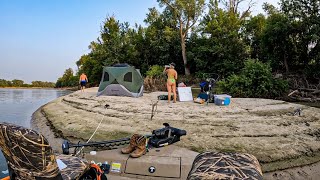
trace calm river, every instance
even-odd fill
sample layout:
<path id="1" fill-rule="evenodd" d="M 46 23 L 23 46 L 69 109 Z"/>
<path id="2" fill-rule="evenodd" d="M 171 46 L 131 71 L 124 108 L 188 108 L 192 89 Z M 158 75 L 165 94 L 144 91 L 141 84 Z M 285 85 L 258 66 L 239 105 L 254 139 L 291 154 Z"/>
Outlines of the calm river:
<path id="1" fill-rule="evenodd" d="M 35 111 L 41 106 L 59 97 L 70 93 L 70 91 L 57 90 L 49 89 L 6 89 L 0 88 L 0 122 L 8 122 L 12 123 L 26 127 L 30 128 L 30 122 L 32 114 Z M 7 167 L 5 159 L 0 150 L 0 178 L 4 177 L 8 174 L 6 174 Z"/>

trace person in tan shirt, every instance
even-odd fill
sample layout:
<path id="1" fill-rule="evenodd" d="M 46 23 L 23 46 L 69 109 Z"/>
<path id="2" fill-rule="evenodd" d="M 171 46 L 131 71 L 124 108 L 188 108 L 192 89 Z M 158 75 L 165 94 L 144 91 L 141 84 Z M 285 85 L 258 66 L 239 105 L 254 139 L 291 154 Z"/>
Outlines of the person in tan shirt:
<path id="1" fill-rule="evenodd" d="M 85 87 L 87 82 L 88 82 L 88 80 L 87 76 L 83 73 L 80 75 L 79 82 L 81 86 L 81 92 L 84 92 Z"/>
<path id="2" fill-rule="evenodd" d="M 174 97 L 173 102 L 176 103 L 176 97 L 177 99 L 176 90 L 176 81 L 178 76 L 176 70 L 174 69 L 175 65 L 175 63 L 171 63 L 169 68 L 167 68 L 165 67 L 164 71 L 167 75 L 168 77 L 166 85 L 167 85 L 168 97 L 168 103 L 172 102 L 171 101 L 171 90 L 173 93 Z"/>

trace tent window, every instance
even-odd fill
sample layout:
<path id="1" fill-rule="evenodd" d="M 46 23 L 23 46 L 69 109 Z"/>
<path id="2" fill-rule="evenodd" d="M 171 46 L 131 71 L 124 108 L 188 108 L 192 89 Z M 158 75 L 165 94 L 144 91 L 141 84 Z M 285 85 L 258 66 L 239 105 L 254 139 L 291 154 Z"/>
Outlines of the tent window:
<path id="1" fill-rule="evenodd" d="M 105 72 L 104 74 L 103 81 L 109 81 L 109 76 L 108 72 Z"/>
<path id="2" fill-rule="evenodd" d="M 132 82 L 132 72 L 129 72 L 125 74 L 124 77 L 124 81 L 128 82 Z"/>

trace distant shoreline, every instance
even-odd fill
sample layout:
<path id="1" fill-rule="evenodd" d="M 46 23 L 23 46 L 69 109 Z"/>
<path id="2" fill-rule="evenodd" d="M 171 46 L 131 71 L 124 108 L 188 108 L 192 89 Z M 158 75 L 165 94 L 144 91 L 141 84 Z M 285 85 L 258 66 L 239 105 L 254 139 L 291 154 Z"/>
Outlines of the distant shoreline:
<path id="1" fill-rule="evenodd" d="M 77 87 L 73 87 L 59 88 L 42 87 L 41 87 L 0 87 L 0 89 L 43 89 L 58 90 L 65 90 L 74 91 L 78 90 Z"/>

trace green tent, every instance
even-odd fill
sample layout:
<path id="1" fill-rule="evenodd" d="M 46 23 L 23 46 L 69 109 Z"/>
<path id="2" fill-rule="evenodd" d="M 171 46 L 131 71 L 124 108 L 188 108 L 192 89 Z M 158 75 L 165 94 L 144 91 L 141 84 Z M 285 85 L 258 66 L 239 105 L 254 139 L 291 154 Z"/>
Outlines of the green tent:
<path id="1" fill-rule="evenodd" d="M 119 64 L 111 67 L 104 67 L 103 72 L 98 91 L 98 96 L 102 95 L 113 96 L 120 96 L 139 97 L 143 95 L 143 79 L 140 73 L 139 69 L 135 69 L 135 67 L 127 65 L 128 64 Z"/>

